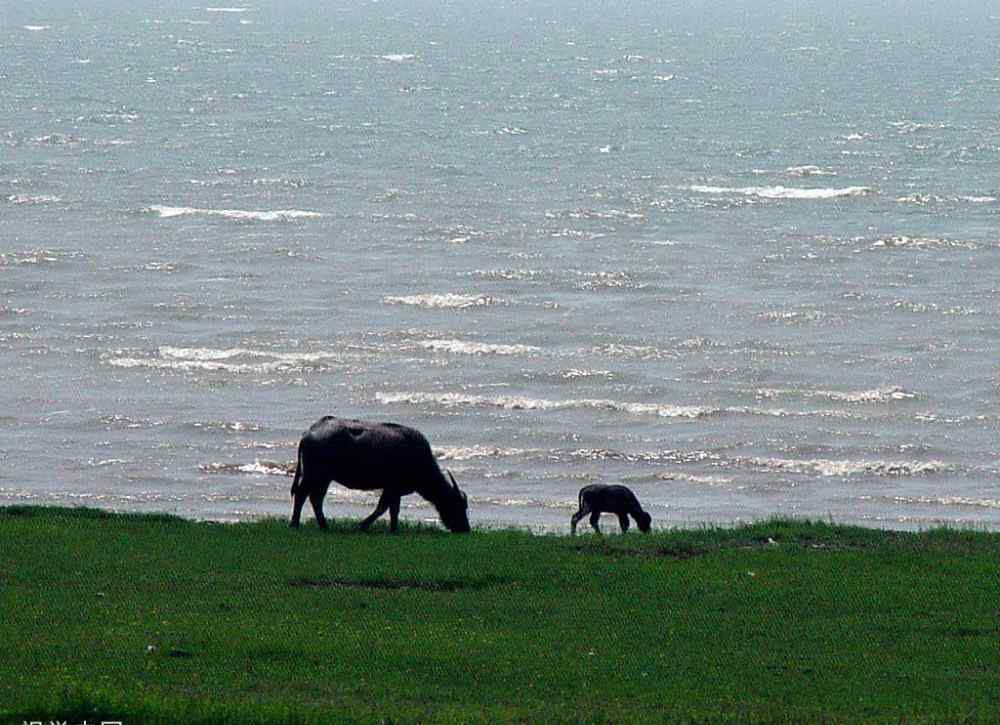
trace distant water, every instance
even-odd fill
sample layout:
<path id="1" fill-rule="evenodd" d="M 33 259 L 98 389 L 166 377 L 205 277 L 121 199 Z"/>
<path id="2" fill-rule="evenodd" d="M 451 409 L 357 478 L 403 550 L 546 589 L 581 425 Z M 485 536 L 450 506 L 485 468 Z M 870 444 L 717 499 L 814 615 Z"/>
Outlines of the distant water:
<path id="1" fill-rule="evenodd" d="M 661 526 L 740 521 L 781 514 L 897 528 L 947 524 L 1000 528 L 1000 42 L 1000 7 L 994 3 L 818 3 L 675 3 L 382 2 L 199 5 L 174 3 L 7 3 L 0 13 L 0 503 L 83 505 L 228 520 L 289 513 L 289 472 L 300 432 L 323 414 L 408 423 L 422 430 L 470 496 L 473 521 L 565 530 L 582 484 L 621 481 L 634 489 Z M 375 498 L 334 486 L 327 503 L 332 515 L 360 517 Z M 410 497 L 403 517 L 434 518 L 424 501 Z"/>

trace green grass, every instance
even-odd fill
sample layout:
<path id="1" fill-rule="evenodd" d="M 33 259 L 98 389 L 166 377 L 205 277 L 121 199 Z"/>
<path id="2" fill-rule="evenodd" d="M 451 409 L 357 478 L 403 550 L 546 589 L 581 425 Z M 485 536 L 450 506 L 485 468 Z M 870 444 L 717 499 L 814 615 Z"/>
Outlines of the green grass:
<path id="1" fill-rule="evenodd" d="M 281 520 L 223 526 L 156 515 L 113 515 L 90 509 L 0 508 L 0 723 L 58 719 L 133 723 L 550 722 L 996 722 L 1000 711 L 1000 534 L 945 530 L 911 534 L 780 520 L 749 526 L 621 535 L 537 536 L 519 531 L 478 531 L 463 536 L 411 525 L 394 536 L 381 527 L 363 535 L 349 522 L 333 522 L 332 531 L 290 530 Z"/>

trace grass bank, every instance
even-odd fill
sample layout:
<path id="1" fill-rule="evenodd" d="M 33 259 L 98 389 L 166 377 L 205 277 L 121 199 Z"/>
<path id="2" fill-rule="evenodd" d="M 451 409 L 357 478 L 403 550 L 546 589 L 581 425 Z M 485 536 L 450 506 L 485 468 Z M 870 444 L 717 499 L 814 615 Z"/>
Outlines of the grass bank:
<path id="1" fill-rule="evenodd" d="M 0 510 L 0 722 L 115 719 L 123 723 L 550 722 L 996 722 L 1000 711 L 1000 534 L 939 530 L 913 534 L 780 520 L 744 527 L 620 535 L 537 536 L 517 531 L 478 531 L 466 536 L 407 526 L 395 537 L 379 527 L 366 535 L 341 522 L 325 533 L 310 525 L 293 532 L 280 520 L 223 526 L 162 516 L 114 515 L 92 510 L 15 507 Z"/>

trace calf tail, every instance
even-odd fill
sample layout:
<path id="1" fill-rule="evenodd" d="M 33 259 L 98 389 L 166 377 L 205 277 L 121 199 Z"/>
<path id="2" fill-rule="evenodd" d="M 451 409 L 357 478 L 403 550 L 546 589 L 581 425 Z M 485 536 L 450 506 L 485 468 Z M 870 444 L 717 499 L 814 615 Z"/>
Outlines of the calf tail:
<path id="1" fill-rule="evenodd" d="M 294 498 L 301 483 L 303 467 L 302 458 L 301 443 L 298 448 L 296 466 L 295 472 L 290 492 L 291 497 Z"/>

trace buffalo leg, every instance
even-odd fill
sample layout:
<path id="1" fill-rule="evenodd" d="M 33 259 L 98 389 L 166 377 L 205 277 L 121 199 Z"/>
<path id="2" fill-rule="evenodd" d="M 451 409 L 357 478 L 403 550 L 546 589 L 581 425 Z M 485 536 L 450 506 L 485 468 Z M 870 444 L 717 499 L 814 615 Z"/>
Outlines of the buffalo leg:
<path id="1" fill-rule="evenodd" d="M 598 523 L 599 522 L 601 511 L 592 511 L 590 518 L 590 523 L 594 530 L 599 534 L 601 533 Z"/>
<path id="2" fill-rule="evenodd" d="M 390 531 L 394 533 L 397 531 L 398 517 L 400 509 L 401 499 L 398 495 L 390 499 L 389 503 L 390 525 Z"/>
<path id="3" fill-rule="evenodd" d="M 578 512 L 571 517 L 571 535 L 575 535 L 577 525 L 580 520 L 590 512 L 590 508 L 584 503 L 580 508 Z"/>
<path id="4" fill-rule="evenodd" d="M 325 496 L 325 491 L 321 488 L 311 490 L 309 494 L 309 498 L 318 526 L 322 529 L 327 529 L 327 522 L 322 510 L 323 500 Z"/>
<path id="5" fill-rule="evenodd" d="M 290 526 L 295 528 L 299 527 L 301 512 L 307 497 L 307 492 L 301 487 L 299 487 L 293 496 L 293 507 Z"/>
<path id="6" fill-rule="evenodd" d="M 383 515 L 390 506 L 390 497 L 384 489 L 376 506 L 376 507 L 372 514 L 365 518 L 360 524 L 360 529 L 364 531 L 368 530 L 372 523 L 382 515 Z"/>
<path id="7" fill-rule="evenodd" d="M 627 532 L 630 524 L 628 516 L 626 513 L 619 513 L 618 516 L 620 524 L 621 534 Z"/>

